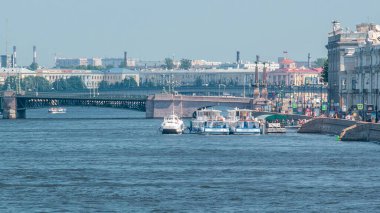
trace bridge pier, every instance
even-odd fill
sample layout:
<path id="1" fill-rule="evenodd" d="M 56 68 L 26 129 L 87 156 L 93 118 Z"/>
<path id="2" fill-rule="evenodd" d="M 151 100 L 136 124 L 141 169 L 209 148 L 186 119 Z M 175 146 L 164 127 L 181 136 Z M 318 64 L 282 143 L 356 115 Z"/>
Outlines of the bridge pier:
<path id="1" fill-rule="evenodd" d="M 15 91 L 5 91 L 3 94 L 2 108 L 3 110 L 3 119 L 22 119 L 26 118 L 26 110 L 22 103 L 21 102 L 17 100 L 16 93 Z"/>
<path id="2" fill-rule="evenodd" d="M 222 106 L 234 108 L 236 107 L 240 108 L 253 109 L 253 103 L 250 98 L 232 97 L 206 96 L 189 96 L 166 94 L 156 94 L 148 97 L 145 104 L 146 110 L 146 118 L 161 118 L 165 116 L 170 115 L 174 109 L 175 114 L 179 115 L 184 118 L 191 118 L 196 110 L 200 108 L 207 107 L 211 107 Z"/>

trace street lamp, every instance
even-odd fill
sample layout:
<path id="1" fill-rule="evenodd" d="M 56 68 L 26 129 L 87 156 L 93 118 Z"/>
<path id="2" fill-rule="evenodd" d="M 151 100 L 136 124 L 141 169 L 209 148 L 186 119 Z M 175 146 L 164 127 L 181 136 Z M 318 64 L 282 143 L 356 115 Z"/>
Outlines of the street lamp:
<path id="1" fill-rule="evenodd" d="M 223 94 L 224 92 L 225 94 L 226 85 L 224 84 L 218 84 L 219 89 L 218 90 L 218 96 L 220 96 L 220 86 L 223 86 L 224 88 Z"/>

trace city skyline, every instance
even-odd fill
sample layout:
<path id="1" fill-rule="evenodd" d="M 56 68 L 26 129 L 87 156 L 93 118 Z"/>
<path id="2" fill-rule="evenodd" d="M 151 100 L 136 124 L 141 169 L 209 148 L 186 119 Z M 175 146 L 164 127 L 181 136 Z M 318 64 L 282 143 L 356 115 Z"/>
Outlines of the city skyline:
<path id="1" fill-rule="evenodd" d="M 10 8 L 0 13 L 0 52 L 4 55 L 7 44 L 8 53 L 11 53 L 13 44 L 17 46 L 18 65 L 29 65 L 32 61 L 32 46 L 37 45 L 37 61 L 40 65 L 53 66 L 55 53 L 58 57 L 122 57 L 123 51 L 128 51 L 128 57 L 149 60 L 161 60 L 166 57 L 213 60 L 234 62 L 236 50 L 241 51 L 241 59 L 251 61 L 255 60 L 255 55 L 259 54 L 263 60 L 273 60 L 282 55 L 283 51 L 288 51 L 291 59 L 307 61 L 307 53 L 311 53 L 312 60 L 321 57 L 327 57 L 325 46 L 327 42 L 327 36 L 331 29 L 331 21 L 336 19 L 342 22 L 342 26 L 354 29 L 355 24 L 363 22 L 379 22 L 380 15 L 376 14 L 376 7 L 366 8 L 366 14 L 356 13 L 357 8 L 351 7 L 348 1 L 339 1 L 331 2 L 323 0 L 312 4 L 298 0 L 285 2 L 269 1 L 217 1 L 213 0 L 205 1 L 178 2 L 169 0 L 155 2 L 146 0 L 137 2 L 116 0 L 108 1 L 90 1 L 84 0 L 79 2 L 72 0 L 60 1 L 34 0 L 36 1 L 17 0 L 3 3 L 4 8 Z M 371 5 L 377 1 L 368 0 L 362 1 L 364 5 Z"/>

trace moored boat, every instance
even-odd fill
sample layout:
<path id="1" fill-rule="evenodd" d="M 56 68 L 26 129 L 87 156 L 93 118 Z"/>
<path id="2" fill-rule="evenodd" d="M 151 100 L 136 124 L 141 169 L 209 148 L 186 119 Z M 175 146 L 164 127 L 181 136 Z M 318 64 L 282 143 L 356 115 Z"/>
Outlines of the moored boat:
<path id="1" fill-rule="evenodd" d="M 48 113 L 53 114 L 61 114 L 66 113 L 66 109 L 61 107 L 55 108 L 57 107 L 52 107 L 54 108 L 49 108 L 48 111 Z"/>
<path id="2" fill-rule="evenodd" d="M 229 126 L 227 122 L 223 120 L 217 121 L 210 120 L 205 122 L 204 127 L 202 133 L 205 134 L 211 134 L 216 135 L 218 134 L 227 135 L 230 133 Z"/>
<path id="3" fill-rule="evenodd" d="M 200 109 L 195 112 L 195 117 L 190 123 L 190 133 L 214 134 L 229 134 L 229 125 L 225 120 L 225 118 L 221 115 L 221 111 L 220 110 L 210 109 Z"/>
<path id="4" fill-rule="evenodd" d="M 267 123 L 266 132 L 269 133 L 286 133 L 286 128 L 282 127 L 280 123 Z"/>
<path id="5" fill-rule="evenodd" d="M 185 128 L 183 122 L 177 115 L 173 114 L 164 118 L 164 120 L 161 125 L 161 128 L 162 134 L 182 134 Z"/>
<path id="6" fill-rule="evenodd" d="M 245 109 L 241 109 L 235 108 L 234 110 L 230 110 L 228 111 L 229 115 L 228 117 L 228 121 L 230 125 L 230 133 L 233 134 L 261 134 L 260 123 L 254 118 L 253 114 L 253 110 Z"/>

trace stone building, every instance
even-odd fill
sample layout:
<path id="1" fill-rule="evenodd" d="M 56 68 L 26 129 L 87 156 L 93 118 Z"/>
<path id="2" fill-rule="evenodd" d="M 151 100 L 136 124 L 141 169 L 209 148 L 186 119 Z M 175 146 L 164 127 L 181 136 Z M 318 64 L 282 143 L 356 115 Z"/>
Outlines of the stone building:
<path id="1" fill-rule="evenodd" d="M 268 72 L 268 84 L 277 85 L 284 85 L 288 86 L 292 85 L 296 86 L 321 84 L 321 79 L 320 81 L 321 76 L 322 68 L 308 68 L 302 67 L 298 68 L 295 61 L 287 58 L 285 58 L 280 61 L 280 68 L 274 71 Z"/>
<path id="2" fill-rule="evenodd" d="M 177 86 L 216 86 L 220 84 L 228 86 L 241 86 L 245 85 L 247 86 L 252 84 L 255 78 L 255 71 L 248 69 L 215 69 L 193 70 L 163 70 L 142 70 L 139 72 L 140 78 L 140 84 L 144 86 L 159 86 L 166 85 L 170 82 L 172 82 Z M 260 72 L 259 77 L 261 80 L 262 72 Z"/>
<path id="3" fill-rule="evenodd" d="M 350 70 L 353 60 L 353 51 L 360 45 L 364 43 L 367 37 L 369 31 L 372 25 L 370 24 L 360 24 L 356 26 L 356 31 L 351 31 L 347 29 L 343 29 L 338 21 L 333 21 L 333 31 L 329 35 L 328 39 L 328 43 L 326 47 L 328 51 L 328 58 L 329 62 L 328 73 L 328 98 L 329 106 L 330 110 L 339 111 L 344 109 L 340 93 L 344 92 L 343 89 L 342 83 L 347 84 L 347 78 L 343 81 L 342 75 L 350 74 L 354 71 Z"/>
<path id="4" fill-rule="evenodd" d="M 380 101 L 378 97 L 380 84 L 379 80 L 380 64 L 380 26 L 375 24 L 360 24 L 356 26 L 356 32 L 350 32 L 344 31 L 339 27 L 337 27 L 335 22 L 335 35 L 331 35 L 327 47 L 329 51 L 329 95 L 331 110 L 347 112 L 346 111 L 358 108 L 358 104 L 363 105 L 363 109 L 366 110 L 367 106 L 372 106 L 375 110 L 379 105 Z"/>

